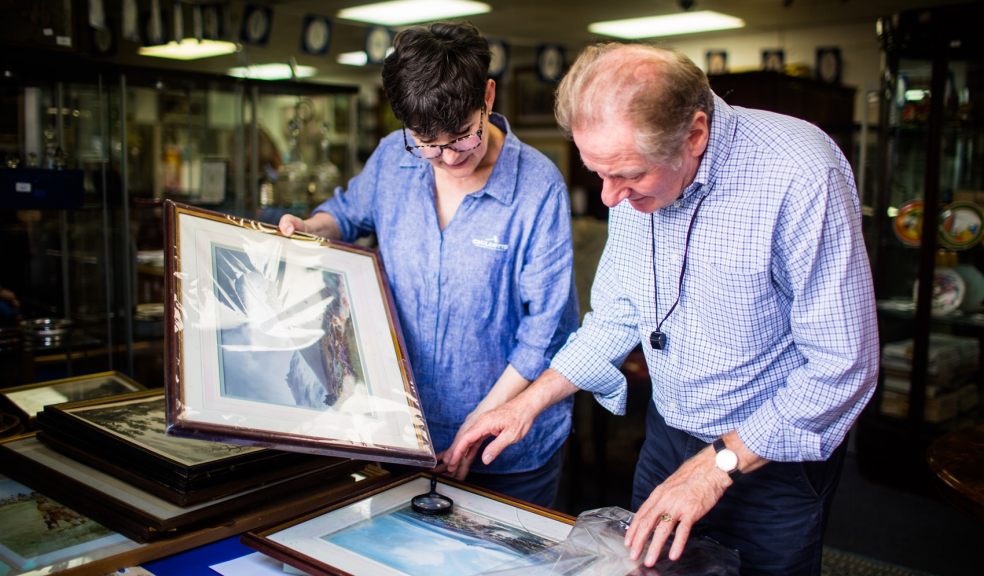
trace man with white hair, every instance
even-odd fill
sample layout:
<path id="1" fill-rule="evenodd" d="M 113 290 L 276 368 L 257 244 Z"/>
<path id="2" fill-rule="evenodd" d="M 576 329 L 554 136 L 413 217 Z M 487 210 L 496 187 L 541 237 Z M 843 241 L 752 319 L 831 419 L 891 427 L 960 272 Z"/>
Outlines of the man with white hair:
<path id="1" fill-rule="evenodd" d="M 859 204 L 851 168 L 836 145 L 814 125 L 778 114 L 729 106 L 711 91 L 705 74 L 683 55 L 649 46 L 611 44 L 588 47 L 559 86 L 556 113 L 561 128 L 573 137 L 586 167 L 603 179 L 602 200 L 611 208 L 608 241 L 592 287 L 592 311 L 543 374 L 513 400 L 476 420 L 444 456 L 450 470 L 477 452 L 486 437 L 497 436 L 481 454 L 486 463 L 526 433 L 541 410 L 581 389 L 592 392 L 601 404 L 615 413 L 624 413 L 627 385 L 618 367 L 641 340 L 653 384 L 645 440 L 636 470 L 632 506 L 638 510 L 624 540 L 632 555 L 652 567 L 669 541 L 668 558 L 678 559 L 691 533 L 703 533 L 741 552 L 742 574 L 819 574 L 824 526 L 842 465 L 846 434 L 875 389 L 878 360 L 878 336 L 870 269 L 862 236 Z"/>

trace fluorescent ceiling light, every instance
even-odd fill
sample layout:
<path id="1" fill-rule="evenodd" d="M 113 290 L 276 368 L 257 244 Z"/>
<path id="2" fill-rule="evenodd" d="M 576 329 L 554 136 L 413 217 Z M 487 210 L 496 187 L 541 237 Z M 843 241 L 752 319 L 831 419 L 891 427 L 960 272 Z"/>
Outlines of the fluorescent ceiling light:
<path id="1" fill-rule="evenodd" d="M 421 22 L 454 18 L 490 12 L 492 7 L 485 3 L 466 0 L 394 0 L 346 8 L 339 11 L 337 15 L 339 18 L 387 26 L 397 26 Z"/>
<path id="2" fill-rule="evenodd" d="M 164 45 L 146 46 L 138 48 L 139 55 L 180 60 L 191 60 L 224 55 L 234 53 L 237 48 L 235 43 L 223 41 L 207 40 L 199 40 L 192 38 L 186 38 L 179 43 L 172 41 Z"/>
<path id="3" fill-rule="evenodd" d="M 689 34 L 693 33 L 740 28 L 745 26 L 743 19 L 712 11 L 695 11 L 666 15 L 589 23 L 588 30 L 594 33 L 626 39 L 636 39 Z"/>
<path id="4" fill-rule="evenodd" d="M 344 65 L 357 66 L 365 66 L 368 61 L 368 54 L 364 51 L 356 51 L 354 52 L 350 52 L 342 53 L 337 56 L 337 62 Z"/>
<path id="5" fill-rule="evenodd" d="M 228 75 L 240 78 L 267 80 L 282 80 L 294 78 L 290 65 L 283 63 L 272 63 L 266 64 L 230 68 L 227 72 Z M 293 67 L 297 78 L 304 78 L 313 76 L 318 72 L 315 67 L 297 65 Z"/>

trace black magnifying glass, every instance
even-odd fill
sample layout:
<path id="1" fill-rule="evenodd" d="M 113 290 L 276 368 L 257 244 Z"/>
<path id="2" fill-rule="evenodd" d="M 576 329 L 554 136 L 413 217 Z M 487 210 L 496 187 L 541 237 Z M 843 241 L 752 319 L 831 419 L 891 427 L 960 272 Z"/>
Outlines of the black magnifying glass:
<path id="1" fill-rule="evenodd" d="M 435 516 L 447 514 L 451 512 L 453 508 L 453 500 L 446 496 L 440 494 L 436 492 L 437 478 L 432 476 L 430 491 L 416 496 L 411 499 L 411 504 L 413 510 L 422 514 Z"/>

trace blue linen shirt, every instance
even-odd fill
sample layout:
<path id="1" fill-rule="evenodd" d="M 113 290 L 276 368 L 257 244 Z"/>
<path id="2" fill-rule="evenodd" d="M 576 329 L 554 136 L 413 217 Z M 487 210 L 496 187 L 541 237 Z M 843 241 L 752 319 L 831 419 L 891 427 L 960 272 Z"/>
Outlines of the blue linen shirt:
<path id="1" fill-rule="evenodd" d="M 466 196 L 443 232 L 439 227 L 435 202 L 434 169 L 428 162 L 406 153 L 400 130 L 385 137 L 345 192 L 340 192 L 314 210 L 331 213 L 338 222 L 345 242 L 375 231 L 389 286 L 392 291 L 422 407 L 436 451 L 447 449 L 465 418 L 487 394 L 509 363 L 527 380 L 535 379 L 578 324 L 578 312 L 574 282 L 569 201 L 563 178 L 550 160 L 511 133 L 505 117 L 493 113 L 488 118 L 507 134 L 500 154 L 484 188 Z M 488 467 L 477 458 L 472 466 L 473 472 L 522 472 L 541 467 L 565 441 L 571 427 L 571 401 L 565 401 L 542 413 L 524 440 L 509 448 Z"/>
<path id="2" fill-rule="evenodd" d="M 778 461 L 823 460 L 838 446 L 875 389 L 878 361 L 878 336 L 870 268 L 862 235 L 859 202 L 850 166 L 836 145 L 818 129 L 807 122 L 772 113 L 729 106 L 716 96 L 708 144 L 694 181 L 676 203 L 645 215 L 623 202 L 611 211 L 608 240 L 591 292 L 592 311 L 551 364 L 578 387 L 593 392 L 599 402 L 614 413 L 624 413 L 627 383 L 618 369 L 627 354 L 642 341 L 652 382 L 652 401 L 669 425 L 708 442 L 732 430 L 759 456 Z M 668 339 L 664 350 L 653 350 L 648 339 L 679 294 L 679 305 L 661 326 Z M 679 278 L 684 259 L 687 228 L 695 220 L 681 290 Z M 655 255 L 652 248 L 651 225 L 655 230 Z M 694 218 L 699 199 L 705 199 Z"/>

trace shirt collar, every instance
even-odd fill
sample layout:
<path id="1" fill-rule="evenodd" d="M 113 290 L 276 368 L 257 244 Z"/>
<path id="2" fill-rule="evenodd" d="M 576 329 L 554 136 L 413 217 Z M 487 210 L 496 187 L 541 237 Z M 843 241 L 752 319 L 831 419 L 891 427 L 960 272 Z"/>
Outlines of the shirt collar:
<path id="1" fill-rule="evenodd" d="M 511 131 L 508 121 L 503 115 L 492 112 L 489 116 L 489 121 L 497 126 L 505 135 L 501 150 L 488 180 L 480 193 L 486 194 L 504 204 L 508 205 L 512 202 L 518 180 L 515 176 L 518 172 L 519 159 L 521 144 L 518 138 Z"/>
<path id="2" fill-rule="evenodd" d="M 721 168 L 726 162 L 730 154 L 734 135 L 737 127 L 737 116 L 733 108 L 715 94 L 714 99 L 714 111 L 710 121 L 708 142 L 693 182 L 685 190 L 683 196 L 688 197 L 699 190 L 710 191 Z"/>

